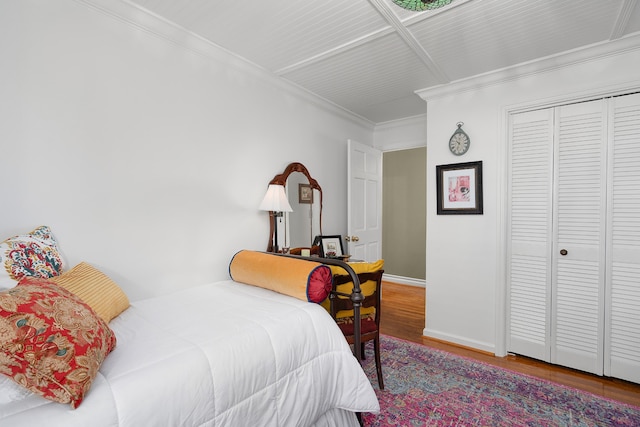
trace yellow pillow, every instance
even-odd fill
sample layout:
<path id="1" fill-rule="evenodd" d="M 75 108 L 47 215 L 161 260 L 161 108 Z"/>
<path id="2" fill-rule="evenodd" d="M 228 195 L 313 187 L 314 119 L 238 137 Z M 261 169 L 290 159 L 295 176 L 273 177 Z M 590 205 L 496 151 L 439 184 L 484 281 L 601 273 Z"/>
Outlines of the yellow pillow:
<path id="1" fill-rule="evenodd" d="M 349 263 L 349 266 L 353 269 L 356 274 L 368 273 L 377 271 L 383 269 L 385 260 L 381 259 L 372 263 L 360 262 Z M 362 294 L 366 297 L 373 294 L 377 285 L 375 281 L 370 280 L 360 284 Z M 353 287 L 353 282 L 348 282 L 337 286 L 336 291 L 342 293 L 351 294 Z M 331 265 L 330 267 L 333 275 L 348 275 L 347 271 L 341 267 Z M 350 317 L 354 316 L 352 310 L 345 310 L 336 313 L 336 318 Z M 375 307 L 367 307 L 365 308 L 361 308 L 361 317 L 375 312 Z M 328 297 L 320 304 L 328 311 L 330 311 L 330 302 Z"/>
<path id="2" fill-rule="evenodd" d="M 130 306 L 128 298 L 121 288 L 106 275 L 87 263 L 83 262 L 59 276 L 48 279 L 76 295 L 88 305 L 107 323 L 117 316 Z"/>
<path id="3" fill-rule="evenodd" d="M 327 266 L 317 262 L 311 262 L 293 257 L 283 257 L 272 254 L 245 250 L 241 250 L 232 258 L 229 268 L 230 276 L 234 281 L 264 288 L 310 302 L 319 303 L 325 299 L 331 290 L 332 282 L 331 270 Z"/>

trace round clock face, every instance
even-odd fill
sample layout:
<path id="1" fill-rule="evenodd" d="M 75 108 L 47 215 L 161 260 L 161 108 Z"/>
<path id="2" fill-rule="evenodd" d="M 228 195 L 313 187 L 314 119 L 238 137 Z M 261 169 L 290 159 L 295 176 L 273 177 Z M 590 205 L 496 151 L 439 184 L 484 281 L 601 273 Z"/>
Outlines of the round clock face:
<path id="1" fill-rule="evenodd" d="M 467 135 L 462 130 L 458 129 L 453 135 L 450 139 L 449 143 L 449 147 L 451 152 L 456 155 L 461 155 L 467 152 L 470 145 L 470 141 Z"/>

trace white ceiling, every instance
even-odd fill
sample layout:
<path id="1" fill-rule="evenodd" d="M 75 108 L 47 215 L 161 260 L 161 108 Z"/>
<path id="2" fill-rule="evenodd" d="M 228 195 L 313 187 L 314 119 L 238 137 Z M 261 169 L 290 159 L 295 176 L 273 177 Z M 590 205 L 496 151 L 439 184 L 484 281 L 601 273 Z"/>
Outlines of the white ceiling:
<path id="1" fill-rule="evenodd" d="M 640 0 L 454 0 L 447 6 L 432 11 L 412 12 L 398 7 L 390 0 L 321 0 L 315 1 L 285 0 L 249 1 L 227 0 L 130 0 L 135 4 L 204 38 L 287 80 L 372 122 L 377 123 L 424 114 L 425 102 L 416 95 L 416 91 L 592 45 L 609 42 L 640 31 Z"/>

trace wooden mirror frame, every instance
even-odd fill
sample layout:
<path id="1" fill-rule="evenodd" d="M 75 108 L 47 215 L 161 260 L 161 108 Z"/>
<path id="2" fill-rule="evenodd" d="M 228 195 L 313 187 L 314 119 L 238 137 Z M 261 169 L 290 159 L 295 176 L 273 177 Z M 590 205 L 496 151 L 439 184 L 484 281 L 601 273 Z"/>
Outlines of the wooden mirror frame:
<path id="1" fill-rule="evenodd" d="M 299 172 L 305 175 L 309 182 L 311 188 L 319 191 L 319 205 L 320 209 L 319 220 L 319 225 L 320 235 L 322 235 L 322 220 L 323 196 L 322 189 L 316 180 L 311 177 L 306 167 L 301 163 L 293 162 L 286 167 L 283 173 L 276 175 L 269 183 L 270 186 L 271 184 L 286 186 L 289 175 L 294 172 Z M 269 221 L 270 225 L 269 240 L 267 248 L 267 252 L 273 252 L 274 248 L 273 246 L 274 226 L 274 219 L 275 211 L 269 211 Z"/>

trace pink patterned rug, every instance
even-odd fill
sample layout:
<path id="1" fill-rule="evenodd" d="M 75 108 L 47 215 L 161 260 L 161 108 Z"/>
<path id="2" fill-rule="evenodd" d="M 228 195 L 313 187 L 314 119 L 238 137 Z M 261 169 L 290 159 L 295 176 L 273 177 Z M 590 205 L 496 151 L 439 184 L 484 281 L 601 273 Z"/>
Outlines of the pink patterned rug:
<path id="1" fill-rule="evenodd" d="M 383 335 L 381 339 L 381 354 L 385 387 L 384 392 L 378 389 L 371 343 L 367 343 L 366 358 L 363 366 L 375 389 L 381 406 L 381 414 L 363 414 L 364 426 L 429 426 L 516 426 L 539 427 L 562 426 L 640 426 L 640 407 L 628 405 L 574 389 L 420 345 Z"/>

